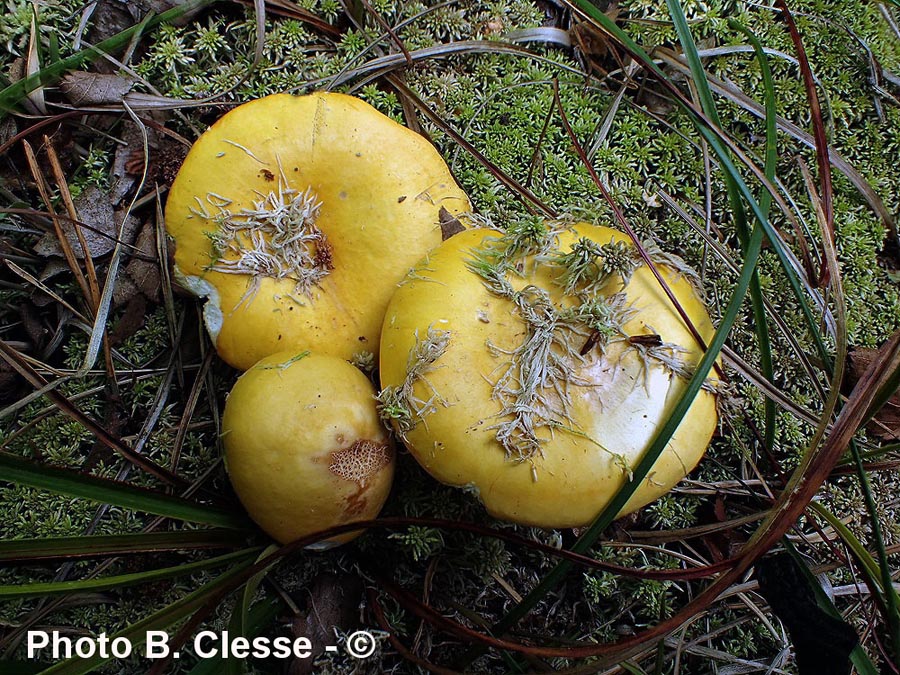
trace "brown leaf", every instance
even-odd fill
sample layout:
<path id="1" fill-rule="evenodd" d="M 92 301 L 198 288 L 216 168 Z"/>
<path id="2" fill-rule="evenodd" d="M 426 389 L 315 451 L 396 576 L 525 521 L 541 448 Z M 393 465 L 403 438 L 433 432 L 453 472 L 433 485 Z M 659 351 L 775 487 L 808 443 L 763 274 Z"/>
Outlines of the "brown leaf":
<path id="1" fill-rule="evenodd" d="M 42 351 L 50 333 L 46 326 L 43 323 L 39 314 L 32 303 L 24 303 L 19 306 L 19 313 L 22 325 L 32 345 L 32 350 L 38 352 Z"/>
<path id="2" fill-rule="evenodd" d="M 154 159 L 157 168 L 156 173 L 156 180 L 162 184 L 171 184 L 178 172 L 187 154 L 188 148 L 181 144 L 167 137 L 163 137 L 160 143 L 159 148 Z"/>
<path id="3" fill-rule="evenodd" d="M 133 81 L 115 74 L 76 71 L 68 74 L 61 80 L 60 87 L 62 92 L 74 106 L 81 106 L 100 105 L 121 103 L 124 97 L 134 85 Z"/>
<path id="4" fill-rule="evenodd" d="M 40 273 L 38 277 L 40 281 L 45 282 L 50 279 L 59 274 L 69 272 L 67 273 L 72 273 L 67 263 L 63 259 L 52 257 L 47 260 L 46 264 Z M 46 302 L 39 306 L 44 306 L 49 303 Z M 49 296 L 46 296 L 49 300 Z"/>
<path id="5" fill-rule="evenodd" d="M 144 225 L 135 242 L 135 249 L 131 254 L 131 258 L 120 275 L 113 293 L 113 301 L 116 306 L 131 303 L 134 298 L 140 297 L 145 300 L 159 303 L 161 295 L 161 277 L 156 247 L 156 234 L 152 224 L 149 220 Z"/>
<path id="6" fill-rule="evenodd" d="M 139 15 L 135 16 L 129 9 L 129 3 L 121 2 L 116 2 L 112 0 L 99 0 L 91 14 L 87 37 L 88 42 L 96 44 L 128 28 L 141 19 Z M 93 65 L 95 69 L 107 72 L 115 72 L 118 68 L 104 59 L 97 59 Z"/>
<path id="7" fill-rule="evenodd" d="M 96 258 L 111 252 L 115 245 L 121 216 L 115 213 L 108 194 L 94 186 L 88 186 L 74 202 L 81 221 L 84 225 L 81 229 L 87 244 L 91 257 Z M 34 246 L 35 252 L 43 256 L 62 256 L 62 250 L 54 233 L 47 233 Z M 70 222 L 62 220 L 62 228 L 77 258 L 83 258 L 83 253 L 73 226 Z M 129 242 L 133 240 L 140 222 L 130 217 L 123 234 L 124 241 Z"/>
<path id="8" fill-rule="evenodd" d="M 4 145 L 10 141 L 15 136 L 18 131 L 18 128 L 14 117 L 8 116 L 1 120 L 0 121 L 0 145 Z"/>
<path id="9" fill-rule="evenodd" d="M 621 69 L 625 61 L 625 53 L 621 52 L 616 43 L 610 40 L 607 34 L 588 21 L 583 21 L 573 25 L 570 31 L 572 42 L 579 57 L 584 61 L 585 65 L 603 75 L 607 74 L 611 70 Z M 601 8 L 610 19 L 614 21 L 618 18 L 619 11 L 615 3 L 606 3 L 605 8 L 601 2 Z"/>
<path id="10" fill-rule="evenodd" d="M 110 201 L 115 206 L 119 206 L 137 184 L 143 171 L 144 163 L 144 137 L 140 128 L 132 123 L 126 123 L 123 128 L 120 139 L 122 143 L 117 146 L 110 175 Z M 154 149 L 157 143 L 157 133 L 150 128 L 146 128 L 148 149 L 152 159 L 154 155 Z"/>
<path id="11" fill-rule="evenodd" d="M 900 439 L 900 392 L 896 392 L 867 425 L 867 430 L 881 440 L 894 441 Z M 844 391 L 851 391 L 866 370 L 878 356 L 880 350 L 864 348 L 854 348 L 849 353 L 850 368 L 844 383 Z"/>
<path id="12" fill-rule="evenodd" d="M 727 520 L 727 516 L 724 499 L 722 495 L 718 494 L 715 499 L 714 504 L 714 514 L 716 518 L 719 522 L 723 522 Z"/>
<path id="13" fill-rule="evenodd" d="M 18 399 L 18 390 L 22 384 L 21 380 L 14 371 L 5 361 L 0 361 L 0 404 L 8 404 Z"/>
<path id="14" fill-rule="evenodd" d="M 459 220 L 443 207 L 441 207 L 439 213 L 439 218 L 442 235 L 442 241 L 445 241 L 454 235 L 463 231 L 466 229 Z"/>
<path id="15" fill-rule="evenodd" d="M 10 62 L 6 74 L 10 83 L 15 83 L 25 78 L 28 74 L 28 64 L 25 57 L 17 57 Z M 27 96 L 19 100 L 26 111 L 31 114 L 42 114 L 40 110 L 35 106 L 31 98 Z"/>
<path id="16" fill-rule="evenodd" d="M 358 578 L 345 575 L 339 577 L 329 574 L 321 574 L 314 581 L 309 591 L 309 598 L 306 612 L 292 622 L 291 630 L 295 637 L 308 637 L 312 643 L 312 654 L 310 658 L 293 660 L 286 668 L 287 675 L 306 675 L 315 671 L 313 663 L 318 656 L 324 653 L 327 646 L 336 644 L 335 627 L 345 632 L 355 627 L 358 622 L 358 608 L 362 590 L 362 586 Z"/>
<path id="17" fill-rule="evenodd" d="M 144 324 L 148 311 L 146 298 L 134 290 L 132 295 L 128 301 L 124 311 L 116 323 L 110 335 L 110 344 L 114 347 L 118 346 L 128 338 L 135 334 Z M 113 294 L 118 293 L 122 284 L 118 283 Z"/>
<path id="18" fill-rule="evenodd" d="M 25 69 L 25 74 L 29 77 L 38 74 L 41 69 L 41 62 L 39 50 L 39 35 L 36 18 L 36 9 L 34 14 L 32 14 L 29 43 L 26 60 Z M 44 94 L 44 87 L 40 86 L 27 93 L 27 99 L 41 114 L 46 115 L 47 111 Z"/>

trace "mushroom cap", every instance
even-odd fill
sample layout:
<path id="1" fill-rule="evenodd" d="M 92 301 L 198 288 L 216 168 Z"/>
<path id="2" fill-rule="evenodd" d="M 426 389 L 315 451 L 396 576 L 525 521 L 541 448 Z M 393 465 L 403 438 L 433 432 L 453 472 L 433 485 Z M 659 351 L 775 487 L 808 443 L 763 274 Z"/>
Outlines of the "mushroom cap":
<path id="1" fill-rule="evenodd" d="M 375 388 L 361 371 L 340 358 L 303 352 L 281 352 L 262 359 L 238 379 L 227 399 L 222 422 L 226 466 L 232 485 L 250 516 L 272 537 L 283 544 L 338 524 L 375 518 L 390 492 L 394 468 L 394 451 L 388 434 L 378 418 L 374 400 Z M 318 543 L 314 548 L 328 548 L 351 539 L 359 533 L 348 533 Z"/>
<path id="2" fill-rule="evenodd" d="M 386 305 L 397 283 L 417 261 L 442 240 L 441 211 L 454 215 L 471 209 L 436 149 L 419 135 L 389 119 L 361 100 L 341 94 L 316 93 L 305 96 L 271 95 L 237 107 L 218 120 L 195 142 L 169 192 L 165 214 L 166 228 L 175 242 L 175 276 L 181 285 L 207 300 L 203 317 L 221 358 L 244 370 L 263 357 L 282 350 L 306 349 L 347 359 L 361 351 L 375 351 Z"/>
<path id="3" fill-rule="evenodd" d="M 395 427 L 418 462 L 439 481 L 474 491 L 494 517 L 540 527 L 575 527 L 590 524 L 623 484 L 675 404 L 703 353 L 648 267 L 640 262 L 629 239 L 612 229 L 580 223 L 556 233 L 554 250 L 522 258 L 505 277 L 523 304 L 490 291 L 473 266 L 504 234 L 490 230 L 465 230 L 441 244 L 394 295 L 386 313 L 380 352 L 383 416 L 389 399 L 409 413 L 405 423 L 395 420 Z M 554 314 L 558 319 L 581 302 L 564 291 L 564 272 L 553 255 L 568 253 L 582 237 L 600 245 L 616 242 L 637 266 L 626 286 L 624 276 L 615 275 L 589 298 L 612 308 L 613 324 L 620 322 L 603 349 L 588 346 L 593 330 L 573 324 L 577 331 L 557 325 L 549 342 L 536 326 Z M 630 513 L 667 492 L 699 462 L 718 423 L 714 394 L 702 389 L 661 456 L 619 515 Z M 662 263 L 657 268 L 706 342 L 714 328 L 700 299 L 685 275 Z M 548 298 L 554 308 L 541 315 L 539 298 Z M 531 306 L 538 318 L 529 325 L 523 317 Z M 527 396 L 529 378 L 542 382 Z M 530 428 L 535 445 L 527 446 Z"/>

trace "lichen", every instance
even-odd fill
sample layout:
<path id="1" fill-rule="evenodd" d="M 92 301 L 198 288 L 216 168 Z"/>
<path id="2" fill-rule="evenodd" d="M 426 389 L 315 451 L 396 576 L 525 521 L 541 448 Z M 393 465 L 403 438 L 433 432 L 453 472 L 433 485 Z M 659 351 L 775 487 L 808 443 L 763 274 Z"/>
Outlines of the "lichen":
<path id="1" fill-rule="evenodd" d="M 206 221 L 215 228 L 207 232 L 213 246 L 213 260 L 207 269 L 220 273 L 250 276 L 252 280 L 244 299 L 253 297 L 262 278 L 293 281 L 294 287 L 290 297 L 304 296 L 311 297 L 314 288 L 333 268 L 329 244 L 324 234 L 315 224 L 320 204 L 311 189 L 302 192 L 290 187 L 281 172 L 276 189 L 266 194 L 257 192 L 258 198 L 251 208 L 241 208 L 235 212 L 231 210 L 232 201 L 226 197 L 211 193 L 202 198 L 195 197 L 195 206 L 190 208 L 192 216 Z"/>
<path id="2" fill-rule="evenodd" d="M 309 350 L 304 350 L 290 357 L 284 361 L 279 363 L 265 363 L 259 362 L 253 366 L 253 369 L 266 370 L 277 370 L 281 372 L 289 368 L 293 365 L 301 361 L 310 355 Z"/>
<path id="3" fill-rule="evenodd" d="M 350 363 L 360 370 L 368 375 L 372 374 L 376 368 L 376 357 L 374 353 L 370 351 L 359 351 L 361 352 L 354 353 L 350 361 Z"/>
<path id="4" fill-rule="evenodd" d="M 541 454 L 548 437 L 540 431 L 564 430 L 585 437 L 569 414 L 571 402 L 569 387 L 591 385 L 576 373 L 587 361 L 586 355 L 595 348 L 603 353 L 611 338 L 628 339 L 623 326 L 635 313 L 622 293 L 600 293 L 614 274 L 627 282 L 637 265 L 631 252 L 615 243 L 601 245 L 582 237 L 570 253 L 562 254 L 558 247 L 558 234 L 566 227 L 564 222 L 528 218 L 514 225 L 501 237 L 487 237 L 481 247 L 471 252 L 466 262 L 469 271 L 479 276 L 489 293 L 512 303 L 513 313 L 525 324 L 526 332 L 522 343 L 508 351 L 488 342 L 487 347 L 493 354 L 509 357 L 492 383 L 492 398 L 502 406 L 497 416 L 501 421 L 489 426 L 507 457 L 519 461 L 531 461 Z M 563 307 L 554 302 L 547 290 L 530 284 L 516 291 L 507 276 L 526 277 L 541 264 L 551 266 L 572 305 Z M 612 455 L 630 474 L 630 469 L 619 454 L 597 445 Z M 664 362 L 662 351 L 657 360 Z"/>
<path id="5" fill-rule="evenodd" d="M 408 354 L 406 372 L 403 382 L 399 385 L 385 386 L 377 396 L 379 417 L 392 426 L 402 438 L 420 423 L 425 423 L 427 416 L 436 410 L 438 405 L 446 405 L 446 402 L 425 377 L 435 368 L 435 364 L 446 351 L 450 343 L 451 333 L 430 326 L 424 338 L 420 338 L 417 330 L 415 334 L 415 344 Z M 421 381 L 431 393 L 424 399 L 414 392 L 415 385 Z"/>

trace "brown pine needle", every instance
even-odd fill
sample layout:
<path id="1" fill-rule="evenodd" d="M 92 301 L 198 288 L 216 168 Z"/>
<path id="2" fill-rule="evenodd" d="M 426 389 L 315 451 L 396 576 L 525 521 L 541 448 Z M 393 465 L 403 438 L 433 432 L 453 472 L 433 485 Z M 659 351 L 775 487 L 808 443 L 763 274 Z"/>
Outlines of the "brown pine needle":
<path id="1" fill-rule="evenodd" d="M 54 229 L 65 258 L 89 306 L 91 305 L 91 290 L 72 249 L 70 243 L 63 230 L 61 222 L 57 215 L 52 202 L 49 186 L 41 170 L 32 146 L 27 140 L 23 140 L 22 144 L 25 156 L 39 192 L 50 214 Z"/>
<path id="2" fill-rule="evenodd" d="M 99 303 L 100 291 L 92 256 L 86 240 L 80 226 L 79 217 L 57 154 L 48 136 L 43 136 L 47 156 L 50 162 L 52 172 L 76 235 L 83 253 L 86 275 L 90 291 L 89 302 L 92 313 L 95 313 Z"/>

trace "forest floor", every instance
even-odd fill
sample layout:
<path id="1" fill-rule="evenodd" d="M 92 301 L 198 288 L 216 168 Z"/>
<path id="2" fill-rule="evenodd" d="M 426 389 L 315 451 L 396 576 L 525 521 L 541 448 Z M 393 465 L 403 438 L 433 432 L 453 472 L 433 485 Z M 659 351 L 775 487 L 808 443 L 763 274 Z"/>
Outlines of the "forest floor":
<path id="1" fill-rule="evenodd" d="M 416 2 L 312 0 L 224 1 L 9 0 L 0 22 L 0 195 L 0 672 L 284 672 L 299 673 L 465 672 L 796 673 L 849 659 L 858 673 L 900 673 L 900 496 L 897 388 L 900 316 L 900 4 L 896 0 L 660 1 L 455 0 Z M 240 373 L 219 359 L 203 324 L 201 303 L 176 287 L 163 215 L 168 190 L 191 145 L 209 125 L 240 103 L 278 92 L 301 94 L 323 90 L 350 93 L 433 142 L 482 221 L 504 230 L 536 217 L 630 227 L 641 242 L 684 261 L 696 271 L 714 324 L 722 329 L 719 427 L 703 461 L 674 490 L 627 518 L 577 531 L 514 526 L 491 518 L 473 493 L 437 484 L 406 452 L 399 453 L 394 487 L 381 516 L 395 520 L 327 553 L 279 549 L 247 521 L 222 465 L 221 420 L 225 398 Z M 28 630 L 55 630 L 68 637 L 120 634 L 141 643 L 147 630 L 165 630 L 188 645 L 177 662 L 124 659 L 28 659 Z M 204 628 L 252 636 L 313 636 L 314 659 L 200 659 L 190 642 Z M 366 659 L 323 649 L 362 628 L 373 633 L 376 652 Z M 595 564 L 559 566 L 564 548 L 589 556 Z M 511 629 L 491 631 L 509 613 L 531 605 Z"/>

